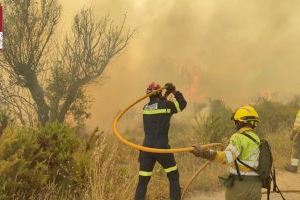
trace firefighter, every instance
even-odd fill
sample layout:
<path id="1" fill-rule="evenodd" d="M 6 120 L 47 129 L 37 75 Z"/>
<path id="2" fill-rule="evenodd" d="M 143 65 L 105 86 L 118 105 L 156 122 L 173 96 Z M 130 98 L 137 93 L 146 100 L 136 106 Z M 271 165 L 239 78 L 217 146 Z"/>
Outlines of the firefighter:
<path id="1" fill-rule="evenodd" d="M 150 101 L 143 107 L 143 121 L 145 136 L 143 146 L 155 148 L 169 149 L 171 147 L 168 143 L 168 132 L 172 115 L 181 111 L 185 108 L 187 103 L 181 92 L 177 91 L 175 87 L 172 83 L 165 84 L 166 91 L 163 96 L 161 91 L 149 97 Z M 139 171 L 139 179 L 135 195 L 135 200 L 144 200 L 147 192 L 147 186 L 150 180 L 154 166 L 157 160 L 167 174 L 169 182 L 170 194 L 170 200 L 179 200 L 181 195 L 179 180 L 179 175 L 175 159 L 173 154 L 157 154 L 140 151 L 139 158 L 139 162 L 140 166 Z M 148 87 L 146 92 L 149 93 L 161 88 L 157 83 L 153 82 Z M 168 95 L 172 93 L 176 99 L 172 101 L 167 100 Z"/>
<path id="2" fill-rule="evenodd" d="M 239 108 L 237 110 L 233 115 L 232 119 L 236 125 L 237 132 L 232 135 L 230 139 L 230 143 L 224 151 L 205 150 L 198 146 L 194 146 L 194 150 L 192 152 L 195 156 L 204 158 L 213 161 L 218 161 L 224 164 L 228 164 L 230 168 L 229 169 L 230 175 L 226 178 L 222 178 L 223 182 L 226 187 L 225 198 L 227 200 L 240 200 L 244 199 L 251 200 L 261 200 L 261 193 L 262 183 L 258 174 L 244 165 L 242 162 L 255 169 L 258 167 L 259 153 L 259 146 L 260 140 L 254 130 L 260 120 L 257 112 L 252 106 L 247 105 Z"/>
<path id="3" fill-rule="evenodd" d="M 297 173 L 298 168 L 299 164 L 300 156 L 300 110 L 299 110 L 296 116 L 296 118 L 294 124 L 294 125 L 290 138 L 293 142 L 293 145 L 291 163 L 286 166 L 285 169 L 290 172 Z"/>

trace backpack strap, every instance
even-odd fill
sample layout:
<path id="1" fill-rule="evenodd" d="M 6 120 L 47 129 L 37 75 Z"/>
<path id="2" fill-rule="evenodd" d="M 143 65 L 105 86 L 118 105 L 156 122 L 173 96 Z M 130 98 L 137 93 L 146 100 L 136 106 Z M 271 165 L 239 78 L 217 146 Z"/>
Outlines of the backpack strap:
<path id="1" fill-rule="evenodd" d="M 244 131 L 245 132 L 239 133 L 247 137 L 257 144 L 258 145 L 260 145 L 260 143 L 255 139 Z M 255 172 L 257 172 L 257 169 L 254 168 L 250 166 L 244 162 L 242 161 L 238 158 L 236 159 L 243 165 Z M 239 168 L 237 162 L 238 161 L 235 161 L 235 165 L 238 175 L 238 176 L 240 180 L 242 179 L 240 173 Z"/>
<path id="2" fill-rule="evenodd" d="M 258 145 L 260 145 L 260 142 L 259 142 L 247 133 L 246 132 L 242 132 L 241 134 L 247 137 L 257 144 Z"/>
<path id="3" fill-rule="evenodd" d="M 243 179 L 240 173 L 239 167 L 237 161 L 235 160 L 234 162 L 237 173 L 239 181 L 242 181 Z"/>
<path id="4" fill-rule="evenodd" d="M 250 166 L 244 162 L 242 161 L 238 158 L 237 159 L 238 161 L 245 166 L 255 172 L 257 172 L 257 169 L 254 168 Z M 235 160 L 235 162 L 236 162 L 236 161 Z"/>
<path id="5" fill-rule="evenodd" d="M 286 200 L 278 186 L 276 180 L 276 173 L 274 165 L 273 168 L 273 172 L 271 172 L 271 178 L 273 181 L 273 191 L 279 193 L 283 200 Z M 269 193 L 271 192 L 269 191 L 268 191 Z M 268 195 L 269 197 L 269 194 Z"/>

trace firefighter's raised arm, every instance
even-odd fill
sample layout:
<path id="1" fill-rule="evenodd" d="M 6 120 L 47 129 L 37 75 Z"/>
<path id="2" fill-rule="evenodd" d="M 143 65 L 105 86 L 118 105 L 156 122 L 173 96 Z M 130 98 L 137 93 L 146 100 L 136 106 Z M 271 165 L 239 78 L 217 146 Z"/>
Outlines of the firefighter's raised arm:
<path id="1" fill-rule="evenodd" d="M 187 103 L 183 95 L 180 91 L 177 91 L 175 85 L 171 83 L 167 83 L 165 84 L 166 90 L 165 97 L 172 93 L 174 95 L 175 99 L 176 100 L 171 101 L 167 101 L 167 107 L 171 109 L 171 112 L 172 114 L 180 112 L 186 108 Z"/>

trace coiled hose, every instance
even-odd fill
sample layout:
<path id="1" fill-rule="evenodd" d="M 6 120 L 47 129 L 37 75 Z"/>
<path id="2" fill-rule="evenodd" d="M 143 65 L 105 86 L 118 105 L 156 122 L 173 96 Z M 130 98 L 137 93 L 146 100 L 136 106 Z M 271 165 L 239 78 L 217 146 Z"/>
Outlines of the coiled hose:
<path id="1" fill-rule="evenodd" d="M 125 138 L 122 135 L 119 131 L 117 127 L 118 123 L 125 113 L 129 110 L 134 106 L 143 100 L 156 93 L 161 91 L 166 88 L 163 87 L 144 96 L 135 101 L 123 110 L 117 114 L 117 115 L 114 119 L 112 126 L 113 132 L 116 137 L 123 143 L 132 148 L 138 150 L 153 153 L 172 153 L 191 152 L 193 149 L 193 147 L 187 147 L 171 149 L 160 149 L 147 147 L 136 144 L 129 141 Z M 188 188 L 195 178 L 208 166 L 209 162 L 207 162 L 203 165 L 202 165 L 188 182 L 186 186 L 184 188 L 181 199 L 183 199 L 188 189 Z M 210 143 L 212 144 L 201 145 L 202 148 L 223 147 L 223 143 Z"/>
<path id="2" fill-rule="evenodd" d="M 163 87 L 144 96 L 135 101 L 123 110 L 114 118 L 112 126 L 113 132 L 115 135 L 120 141 L 128 146 L 137 150 L 153 153 L 172 153 L 191 152 L 193 149 L 193 147 L 187 147 L 171 149 L 161 149 L 146 147 L 133 143 L 124 138 L 117 128 L 117 125 L 120 120 L 127 111 L 140 102 L 152 95 L 165 89 L 165 87 Z M 210 163 L 209 160 L 202 165 L 190 179 L 186 185 L 185 186 L 182 193 L 181 200 L 183 200 L 187 192 L 189 187 L 194 180 Z M 202 148 L 223 147 L 225 146 L 221 143 L 210 143 L 212 144 L 201 145 Z M 285 193 L 300 193 L 300 190 L 283 190 L 280 192 Z M 262 194 L 266 194 L 266 192 L 262 192 Z"/>

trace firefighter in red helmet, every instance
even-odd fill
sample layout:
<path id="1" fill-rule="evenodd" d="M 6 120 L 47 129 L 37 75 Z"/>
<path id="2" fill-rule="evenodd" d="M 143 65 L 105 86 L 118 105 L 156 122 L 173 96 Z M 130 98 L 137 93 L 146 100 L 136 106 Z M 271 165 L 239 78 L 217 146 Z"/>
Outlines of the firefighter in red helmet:
<path id="1" fill-rule="evenodd" d="M 145 136 L 143 146 L 155 148 L 169 149 L 170 147 L 168 140 L 168 132 L 172 115 L 181 111 L 185 108 L 187 103 L 181 92 L 177 91 L 175 87 L 172 83 L 165 84 L 166 91 L 163 96 L 161 91 L 160 91 L 150 96 L 149 101 L 143 108 L 143 121 Z M 144 200 L 147 192 L 147 186 L 150 180 L 155 163 L 158 161 L 166 173 L 170 184 L 170 200 L 180 200 L 181 192 L 180 193 L 179 175 L 175 159 L 173 154 L 157 154 L 140 151 L 139 158 L 140 167 L 139 170 L 139 180 L 135 195 L 135 200 Z M 147 94 L 152 92 L 161 88 L 159 84 L 152 82 L 146 90 Z M 172 92 L 176 100 L 170 101 L 167 98 Z"/>

